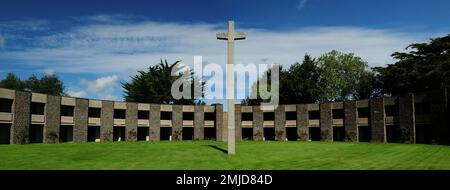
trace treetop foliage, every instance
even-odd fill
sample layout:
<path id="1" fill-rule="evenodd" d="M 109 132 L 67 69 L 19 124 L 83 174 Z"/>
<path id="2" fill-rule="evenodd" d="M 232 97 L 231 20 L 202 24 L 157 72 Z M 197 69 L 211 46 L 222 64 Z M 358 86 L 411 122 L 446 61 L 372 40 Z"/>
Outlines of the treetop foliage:
<path id="1" fill-rule="evenodd" d="M 27 80 L 22 80 L 17 76 L 12 73 L 8 73 L 5 79 L 0 81 L 0 87 L 5 88 L 23 91 L 48 94 L 53 95 L 62 96 L 66 95 L 65 92 L 65 87 L 63 83 L 59 78 L 59 77 L 53 74 L 51 75 L 45 75 L 40 78 L 34 75 L 30 76 Z"/>

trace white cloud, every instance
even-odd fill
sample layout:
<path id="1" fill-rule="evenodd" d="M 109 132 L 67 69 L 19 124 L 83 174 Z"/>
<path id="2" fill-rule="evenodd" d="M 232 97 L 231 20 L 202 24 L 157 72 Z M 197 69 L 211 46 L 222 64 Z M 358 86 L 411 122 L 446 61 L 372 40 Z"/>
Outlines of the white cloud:
<path id="1" fill-rule="evenodd" d="M 68 96 L 73 97 L 77 97 L 81 98 L 86 97 L 87 93 L 85 91 L 81 90 L 82 91 L 69 91 L 67 92 Z"/>
<path id="2" fill-rule="evenodd" d="M 203 55 L 203 61 L 217 63 L 225 68 L 226 58 L 226 42 L 217 40 L 214 33 L 226 31 L 226 23 L 215 24 L 199 23 L 165 23 L 149 21 L 142 17 L 139 22 L 127 17 L 101 15 L 95 17 L 81 18 L 80 22 L 87 20 L 85 24 L 77 25 L 64 31 L 50 32 L 45 36 L 31 39 L 35 45 L 24 49 L 4 51 L 0 54 L 0 60 L 5 59 L 12 60 L 24 65 L 35 67 L 51 68 L 61 73 L 93 74 L 99 76 L 105 76 L 92 81 L 83 80 L 82 85 L 86 86 L 89 91 L 100 97 L 117 94 L 113 93 L 119 78 L 128 79 L 128 76 L 136 74 L 136 71 L 158 63 L 161 58 L 173 62 L 179 59 L 191 66 L 195 55 Z M 408 33 L 383 29 L 378 29 L 346 26 L 340 27 L 308 27 L 277 31 L 254 28 L 236 28 L 247 33 L 247 39 L 236 43 L 235 62 L 244 64 L 253 63 L 279 63 L 285 66 L 301 61 L 305 52 L 316 57 L 332 50 L 347 52 L 353 52 L 367 61 L 370 66 L 381 66 L 394 62 L 390 55 L 396 51 L 401 51 L 411 43 L 425 41 L 434 34 Z M 44 21 L 40 23 L 36 29 L 47 27 Z M 304 7 L 307 1 L 299 1 L 299 7 Z"/>
<path id="3" fill-rule="evenodd" d="M 105 100 L 119 101 L 119 98 L 116 96 L 111 94 L 107 94 L 109 95 L 104 96 L 100 99 Z"/>
<path id="4" fill-rule="evenodd" d="M 215 33 L 225 30 L 225 24 L 220 28 L 214 24 L 187 24 L 151 22 L 147 21 L 125 24 L 88 24 L 76 27 L 64 32 L 46 36 L 35 39 L 38 46 L 22 50 L 1 52 L 0 59 L 5 58 L 16 60 L 34 66 L 45 66 L 62 72 L 75 73 L 81 73 L 116 74 L 125 78 L 129 75 L 135 73 L 138 69 L 142 69 L 159 62 L 160 58 L 166 58 L 170 61 L 181 60 L 185 63 L 192 64 L 194 55 L 202 55 L 205 61 L 222 64 L 226 63 L 226 42 L 215 40 Z M 272 63 L 276 62 L 285 65 L 289 65 L 301 60 L 302 56 L 306 53 L 318 56 L 333 49 L 346 52 L 353 52 L 367 60 L 371 66 L 378 66 L 393 62 L 390 56 L 391 52 L 403 50 L 410 43 L 428 39 L 430 33 L 425 37 L 421 34 L 411 34 L 386 30 L 355 27 L 314 27 L 310 28 L 301 28 L 284 31 L 274 31 L 251 28 L 237 28 L 247 33 L 247 40 L 236 42 L 236 63 Z"/>
<path id="5" fill-rule="evenodd" d="M 81 81 L 81 83 L 87 85 L 87 86 L 89 90 L 90 91 L 94 93 L 102 93 L 111 92 L 116 85 L 118 78 L 118 76 L 116 75 L 112 75 L 110 76 L 102 77 L 92 81 L 84 80 Z"/>
<path id="6" fill-rule="evenodd" d="M 308 1 L 309 0 L 300 0 L 298 5 L 297 8 L 298 10 L 302 10 L 306 5 Z"/>
<path id="7" fill-rule="evenodd" d="M 54 74 L 54 70 L 49 68 L 48 68 L 43 71 L 46 75 L 53 75 Z"/>

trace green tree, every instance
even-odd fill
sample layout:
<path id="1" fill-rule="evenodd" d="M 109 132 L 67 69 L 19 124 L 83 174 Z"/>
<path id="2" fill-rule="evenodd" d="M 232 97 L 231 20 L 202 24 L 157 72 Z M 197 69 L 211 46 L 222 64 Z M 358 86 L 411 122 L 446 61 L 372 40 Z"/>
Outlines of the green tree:
<path id="1" fill-rule="evenodd" d="M 312 103 L 317 102 L 320 93 L 320 89 L 317 85 L 320 75 L 317 65 L 316 60 L 309 55 L 307 53 L 304 57 L 302 64 L 298 63 L 291 65 L 287 72 L 283 72 L 283 73 L 280 77 L 280 102 L 287 104 L 293 104 Z"/>
<path id="2" fill-rule="evenodd" d="M 187 79 L 191 84 L 192 99 L 183 99 L 177 100 L 172 97 L 171 92 L 171 87 L 174 81 L 178 79 L 183 76 L 177 71 L 181 71 L 182 67 L 178 66 L 181 61 L 177 61 L 171 64 L 169 64 L 166 59 L 165 61 L 161 60 L 159 64 L 154 66 L 150 66 L 146 71 L 142 70 L 137 72 L 139 73 L 132 77 L 131 76 L 131 81 L 122 83 L 122 86 L 124 90 L 124 96 L 126 101 L 135 102 L 160 103 L 167 104 L 199 104 L 204 103 L 198 99 L 200 97 L 194 97 L 194 85 L 197 84 L 200 89 L 204 89 L 207 83 L 205 82 L 200 83 L 198 78 L 194 77 L 194 74 L 191 70 L 191 77 Z M 173 70 L 180 74 L 176 76 L 172 76 L 172 72 Z"/>
<path id="3" fill-rule="evenodd" d="M 270 80 L 272 76 L 271 69 L 268 69 L 268 70 L 264 72 L 262 76 L 255 81 L 251 86 L 250 92 L 250 96 L 248 96 L 241 101 L 242 106 L 243 105 L 258 105 L 262 102 L 270 102 L 270 99 L 266 100 L 262 99 L 259 93 L 259 89 L 266 89 L 267 92 L 271 92 L 272 88 L 271 87 L 271 80 Z M 281 82 L 281 78 L 285 78 L 286 73 L 287 72 L 283 70 L 282 66 L 279 66 L 279 73 L 280 77 L 279 81 Z M 263 79 L 267 80 L 265 85 L 260 84 Z M 256 97 L 257 98 L 252 98 L 252 97 Z M 276 98 L 279 98 L 279 94 L 278 97 Z M 273 98 L 273 97 L 274 96 L 270 97 Z M 275 67 L 277 66 L 272 66 Z"/>
<path id="4" fill-rule="evenodd" d="M 351 53 L 342 53 L 334 50 L 321 56 L 317 59 L 320 76 L 318 84 L 321 90 L 319 95 L 320 101 L 340 101 L 359 98 L 361 96 L 365 98 L 371 94 L 371 90 L 366 88 L 371 87 L 371 83 L 367 81 L 373 79 L 369 78 L 373 76 L 370 72 L 367 62 Z"/>
<path id="5" fill-rule="evenodd" d="M 54 75 L 46 75 L 40 78 L 39 78 L 34 75 L 30 76 L 25 82 L 24 81 L 26 90 L 32 92 L 48 94 L 53 95 L 61 96 L 65 95 L 65 87 L 63 83 L 59 78 L 59 77 L 53 74 Z"/>
<path id="6" fill-rule="evenodd" d="M 317 85 L 320 76 L 316 62 L 316 60 L 307 54 L 305 54 L 302 64 L 298 63 L 298 62 L 292 65 L 286 70 L 281 67 L 279 69 L 279 104 L 290 104 L 313 103 L 318 101 L 319 93 L 321 92 L 319 87 Z M 270 82 L 266 86 L 258 87 L 259 82 L 261 78 L 252 85 L 251 93 L 252 95 L 257 94 L 257 99 L 250 99 L 250 97 L 246 97 L 241 103 L 245 105 L 259 105 L 262 101 L 258 93 L 258 88 L 264 88 L 271 89 Z M 263 74 L 269 79 L 271 75 L 270 69 Z"/>
<path id="7" fill-rule="evenodd" d="M 386 67 L 378 67 L 374 69 L 378 72 L 378 77 L 382 84 L 384 93 L 395 95 L 407 93 L 436 90 L 448 88 L 450 84 L 450 35 L 447 36 L 433 39 L 428 43 L 414 43 L 405 48 L 410 52 L 396 52 L 391 55 L 398 61 L 393 64 L 390 64 Z"/>
<path id="8" fill-rule="evenodd" d="M 8 73 L 5 79 L 0 82 L 0 87 L 5 88 L 24 91 L 40 93 L 55 95 L 61 96 L 65 95 L 65 87 L 63 83 L 58 76 L 54 75 L 46 75 L 40 78 L 33 75 L 23 82 L 22 80 L 12 73 Z"/>
<path id="9" fill-rule="evenodd" d="M 380 82 L 377 77 L 376 73 L 372 71 L 368 71 L 370 72 L 365 72 L 362 74 L 358 84 L 356 85 L 355 90 L 353 95 L 353 99 L 369 99 L 373 97 L 381 96 L 383 94 L 382 91 L 382 86 Z"/>
<path id="10" fill-rule="evenodd" d="M 25 89 L 25 85 L 23 81 L 18 77 L 14 74 L 12 73 L 8 73 L 5 79 L 4 79 L 0 81 L 0 86 L 1 88 L 5 88 L 17 90 L 23 90 Z"/>

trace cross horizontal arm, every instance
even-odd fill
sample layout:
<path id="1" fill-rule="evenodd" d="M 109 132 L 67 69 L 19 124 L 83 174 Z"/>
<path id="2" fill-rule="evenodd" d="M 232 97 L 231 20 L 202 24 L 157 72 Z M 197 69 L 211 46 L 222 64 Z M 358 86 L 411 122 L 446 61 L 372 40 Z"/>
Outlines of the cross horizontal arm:
<path id="1" fill-rule="evenodd" d="M 217 33 L 216 35 L 217 39 L 222 40 L 228 40 L 228 34 L 225 32 L 220 32 L 222 33 Z"/>
<path id="2" fill-rule="evenodd" d="M 235 34 L 234 40 L 244 40 L 246 37 L 245 33 L 243 32 L 239 32 Z"/>
<path id="3" fill-rule="evenodd" d="M 234 38 L 234 40 L 243 40 L 247 37 L 246 36 L 244 32 L 237 32 L 239 33 L 235 33 Z M 217 33 L 216 35 L 217 39 L 222 40 L 228 40 L 228 33 L 224 32 L 220 32 L 222 33 Z"/>

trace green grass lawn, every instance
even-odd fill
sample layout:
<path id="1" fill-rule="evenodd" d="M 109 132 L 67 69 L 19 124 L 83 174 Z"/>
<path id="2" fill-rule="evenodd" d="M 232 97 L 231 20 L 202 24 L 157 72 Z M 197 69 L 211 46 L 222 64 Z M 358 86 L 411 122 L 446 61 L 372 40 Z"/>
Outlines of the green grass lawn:
<path id="1" fill-rule="evenodd" d="M 287 142 L 237 142 L 237 155 L 229 156 L 213 146 L 226 150 L 226 143 L 211 141 L 182 141 L 178 142 L 141 142 L 83 143 L 41 144 L 19 145 L 0 145 L 0 169 L 276 169 L 306 169 L 371 169 L 450 169 L 450 146 L 367 143 Z"/>

